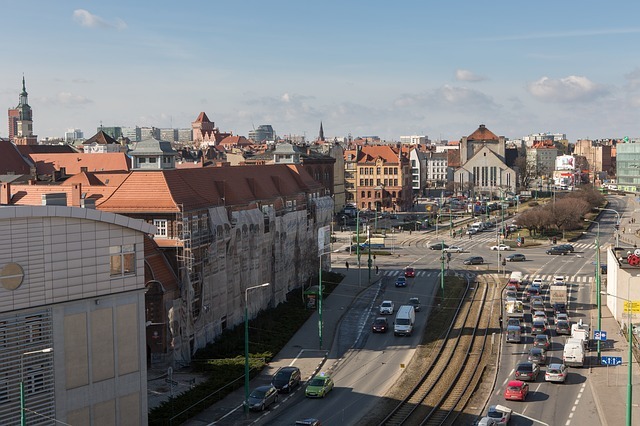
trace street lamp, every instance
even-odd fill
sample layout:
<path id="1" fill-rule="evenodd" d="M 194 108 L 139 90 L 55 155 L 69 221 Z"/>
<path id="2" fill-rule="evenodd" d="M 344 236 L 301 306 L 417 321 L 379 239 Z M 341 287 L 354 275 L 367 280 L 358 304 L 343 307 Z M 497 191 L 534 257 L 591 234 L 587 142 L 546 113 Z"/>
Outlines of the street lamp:
<path id="1" fill-rule="evenodd" d="M 50 353 L 54 349 L 49 347 L 44 349 L 26 352 L 21 354 L 20 359 L 20 421 L 21 426 L 25 426 L 26 422 L 25 410 L 25 402 L 24 379 L 24 373 L 23 369 L 24 361 L 24 356 L 36 354 Z"/>
<path id="2" fill-rule="evenodd" d="M 628 335 L 628 371 L 627 390 L 626 413 L 626 426 L 632 426 L 632 407 L 633 369 L 633 354 L 632 345 L 633 343 L 632 338 L 633 334 L 632 315 L 632 303 L 630 299 L 630 283 L 632 276 L 630 276 L 627 285 L 628 294 L 626 298 L 611 294 L 604 291 L 597 293 L 616 298 L 627 302 L 628 322 L 628 327 L 627 331 Z"/>
<path id="3" fill-rule="evenodd" d="M 322 274 L 322 256 L 327 254 L 331 254 L 331 251 L 327 252 L 323 252 L 318 254 L 319 260 L 319 282 L 318 305 L 318 314 L 319 320 L 318 325 L 319 345 L 319 349 L 322 349 L 323 339 L 322 333 L 323 329 L 322 306 L 323 295 Z M 369 242 L 369 248 L 370 246 L 370 240 Z"/>
<path id="4" fill-rule="evenodd" d="M 265 283 L 258 285 L 249 287 L 245 289 L 245 313 L 244 317 L 245 333 L 245 378 L 244 382 L 245 394 L 244 409 L 245 413 L 248 413 L 249 405 L 248 406 L 249 392 L 249 354 L 248 313 L 248 292 L 251 290 L 268 286 L 271 284 L 269 283 Z"/>
<path id="5" fill-rule="evenodd" d="M 598 210 L 605 211 L 610 211 L 615 213 L 617 217 L 616 226 L 616 247 L 619 247 L 619 235 L 618 228 L 620 224 L 621 221 L 619 212 L 613 209 L 607 208 L 598 208 Z"/>
<path id="6" fill-rule="evenodd" d="M 596 249 L 596 269 L 595 273 L 596 287 L 596 293 L 598 317 L 598 330 L 601 330 L 601 280 L 600 273 L 601 275 L 600 257 L 599 234 L 600 226 L 599 222 L 586 219 L 585 218 L 585 222 L 595 223 L 597 226 Z M 601 358 L 601 341 L 597 339 L 597 359 L 599 364 Z"/>

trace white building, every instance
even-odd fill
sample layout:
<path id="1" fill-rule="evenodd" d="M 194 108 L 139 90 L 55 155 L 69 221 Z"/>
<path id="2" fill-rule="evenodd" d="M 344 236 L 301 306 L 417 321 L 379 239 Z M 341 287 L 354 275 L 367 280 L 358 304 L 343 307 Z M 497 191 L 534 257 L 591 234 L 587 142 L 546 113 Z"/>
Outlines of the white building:
<path id="1" fill-rule="evenodd" d="M 0 260 L 0 425 L 20 424 L 20 382 L 24 383 L 24 398 L 26 410 L 26 425 L 40 425 L 57 423 L 77 425 L 110 424 L 147 425 L 147 379 L 145 341 L 144 235 L 156 232 L 154 227 L 144 221 L 96 210 L 59 205 L 21 207 L 9 206 L 0 207 L 0 233 L 13 237 L 4 239 Z"/>
<path id="2" fill-rule="evenodd" d="M 424 188 L 425 188 L 427 168 L 427 154 L 414 147 L 409 153 L 409 156 L 411 167 L 412 190 L 415 195 L 421 195 Z"/>
<path id="3" fill-rule="evenodd" d="M 421 145 L 425 145 L 430 143 L 428 136 L 424 135 L 413 135 L 409 136 L 400 136 L 400 144 Z"/>
<path id="4" fill-rule="evenodd" d="M 83 139 L 84 137 L 83 133 L 81 129 L 69 129 L 65 132 L 64 137 L 64 141 L 67 143 L 74 142 L 72 141 Z"/>
<path id="5" fill-rule="evenodd" d="M 448 170 L 448 156 L 446 152 L 441 153 L 430 153 L 427 155 L 426 166 L 427 166 L 426 177 L 427 186 L 432 187 L 444 187 L 449 179 Z"/>

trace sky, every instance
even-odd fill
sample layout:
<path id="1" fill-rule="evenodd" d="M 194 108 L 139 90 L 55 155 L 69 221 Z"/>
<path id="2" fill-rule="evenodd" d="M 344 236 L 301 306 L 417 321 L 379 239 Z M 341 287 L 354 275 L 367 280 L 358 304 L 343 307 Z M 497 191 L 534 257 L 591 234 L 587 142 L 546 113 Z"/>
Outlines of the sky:
<path id="1" fill-rule="evenodd" d="M 405 135 L 426 135 L 432 140 L 457 140 L 474 132 L 481 123 L 498 136 L 517 138 L 540 132 L 565 133 L 569 140 L 640 136 L 640 2 L 553 1 L 521 2 L 497 0 L 488 2 L 468 1 L 277 1 L 74 1 L 27 0 L 3 2 L 3 60 L 0 69 L 0 106 L 7 109 L 17 107 L 23 75 L 33 113 L 35 135 L 42 137 L 62 137 L 68 128 L 79 128 L 90 138 L 99 126 L 144 126 L 188 128 L 202 110 L 221 131 L 246 136 L 253 127 L 270 123 L 279 136 L 302 135 L 315 140 L 322 121 L 325 137 L 376 136 L 394 141 Z M 9 135 L 6 114 L 0 136 Z"/>

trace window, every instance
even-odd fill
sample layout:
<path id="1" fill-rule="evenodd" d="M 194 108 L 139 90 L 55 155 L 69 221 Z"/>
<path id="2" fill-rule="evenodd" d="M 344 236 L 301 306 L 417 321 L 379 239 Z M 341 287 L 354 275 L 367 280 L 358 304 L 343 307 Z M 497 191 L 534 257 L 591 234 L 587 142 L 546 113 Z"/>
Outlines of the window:
<path id="1" fill-rule="evenodd" d="M 81 167 L 81 172 L 82 172 L 86 173 L 88 170 L 88 168 L 86 167 Z"/>
<path id="2" fill-rule="evenodd" d="M 360 179 L 360 186 L 364 186 L 364 179 Z"/>
<path id="3" fill-rule="evenodd" d="M 388 168 L 386 167 L 384 167 L 384 173 L 385 175 L 388 174 Z"/>
<path id="4" fill-rule="evenodd" d="M 361 191 L 361 198 L 365 198 L 365 191 Z"/>
<path id="5" fill-rule="evenodd" d="M 198 216 L 194 216 L 192 220 L 192 233 L 193 235 L 197 235 L 199 232 L 199 218 Z"/>
<path id="6" fill-rule="evenodd" d="M 135 244 L 130 245 L 114 246 L 109 247 L 110 253 L 110 276 L 115 277 L 133 274 L 135 273 Z"/>
<path id="7" fill-rule="evenodd" d="M 138 158 L 138 160 L 139 164 L 143 164 L 146 163 L 146 158 Z"/>
<path id="8" fill-rule="evenodd" d="M 367 197 L 370 198 L 371 196 L 371 191 L 367 191 Z"/>
<path id="9" fill-rule="evenodd" d="M 158 160 L 154 157 L 150 157 L 152 158 L 149 158 L 149 163 L 156 163 L 157 161 Z"/>
<path id="10" fill-rule="evenodd" d="M 379 175 L 381 174 L 381 169 L 382 168 L 378 167 L 376 169 L 376 174 Z"/>
<path id="11" fill-rule="evenodd" d="M 167 220 L 161 219 L 154 219 L 153 221 L 153 225 L 156 226 L 157 230 L 156 231 L 155 236 L 162 237 L 167 237 Z"/>

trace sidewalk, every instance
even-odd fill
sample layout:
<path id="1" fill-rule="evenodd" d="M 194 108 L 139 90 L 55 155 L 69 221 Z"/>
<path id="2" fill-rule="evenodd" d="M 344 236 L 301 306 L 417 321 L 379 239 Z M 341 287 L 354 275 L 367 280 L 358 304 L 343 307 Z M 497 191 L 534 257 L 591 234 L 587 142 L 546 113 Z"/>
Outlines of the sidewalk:
<path id="1" fill-rule="evenodd" d="M 250 388 L 270 383 L 272 375 L 281 367 L 295 364 L 301 371 L 304 382 L 311 376 L 327 367 L 325 363 L 328 358 L 332 358 L 338 355 L 333 345 L 338 325 L 343 315 L 359 294 L 371 287 L 367 285 L 367 277 L 364 273 L 361 279 L 361 286 L 358 285 L 358 268 L 351 268 L 347 271 L 342 267 L 335 267 L 344 264 L 342 257 L 337 252 L 332 264 L 334 271 L 344 273 L 346 277 L 323 302 L 323 324 L 322 349 L 319 344 L 319 320 L 317 312 L 312 315 L 286 345 L 273 359 L 258 376 L 251 380 Z M 245 396 L 243 388 L 237 390 L 188 421 L 183 425 L 196 426 L 208 425 L 214 422 L 221 425 L 225 424 L 225 416 L 230 415 L 237 410 L 241 410 Z M 382 278 L 373 276 L 372 281 Z"/>

